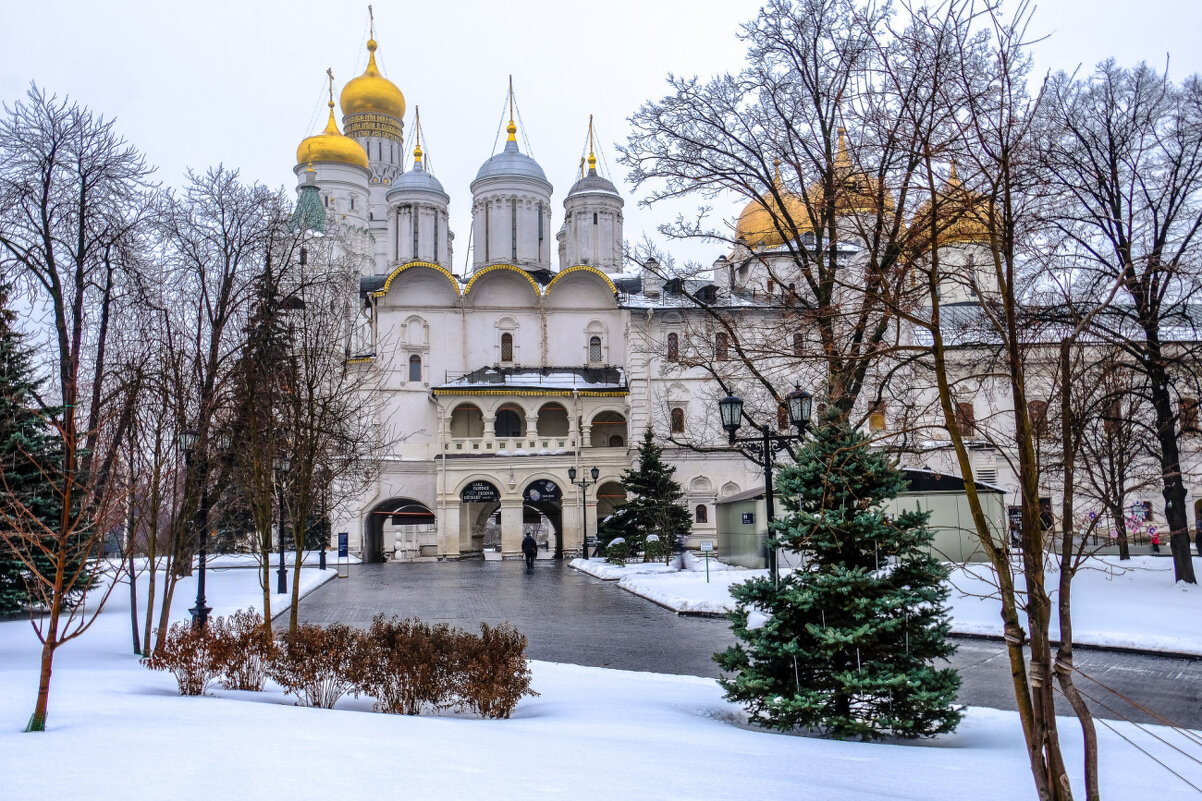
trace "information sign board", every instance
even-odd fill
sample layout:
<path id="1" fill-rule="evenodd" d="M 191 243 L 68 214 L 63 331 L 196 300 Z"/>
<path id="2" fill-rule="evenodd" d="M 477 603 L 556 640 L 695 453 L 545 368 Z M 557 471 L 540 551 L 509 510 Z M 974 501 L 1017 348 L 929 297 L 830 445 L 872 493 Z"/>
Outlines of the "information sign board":
<path id="1" fill-rule="evenodd" d="M 500 497 L 499 491 L 492 483 L 482 480 L 471 481 L 461 492 L 461 501 L 465 503 L 478 503 L 499 501 Z"/>

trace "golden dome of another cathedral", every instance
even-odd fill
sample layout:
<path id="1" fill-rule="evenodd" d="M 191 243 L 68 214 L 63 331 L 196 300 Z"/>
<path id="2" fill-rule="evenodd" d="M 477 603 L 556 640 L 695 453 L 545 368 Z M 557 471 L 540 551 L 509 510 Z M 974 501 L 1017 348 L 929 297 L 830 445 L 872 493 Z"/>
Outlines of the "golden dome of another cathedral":
<path id="1" fill-rule="evenodd" d="M 771 191 L 749 202 L 742 211 L 736 225 L 736 238 L 742 241 L 747 247 L 771 249 L 781 246 L 787 239 L 780 234 L 782 229 L 787 232 L 791 224 L 796 227 L 798 233 L 813 230 L 814 224 L 805 203 L 804 199 L 784 188 L 780 180 L 778 159 L 774 188 L 783 201 L 783 208 Z"/>
<path id="2" fill-rule="evenodd" d="M 777 193 L 783 200 L 783 212 L 772 192 L 768 192 L 747 204 L 740 215 L 736 228 L 736 238 L 741 239 L 748 247 L 775 248 L 785 244 L 780 230 L 787 232 L 791 226 L 796 228 L 797 235 L 814 230 L 817 226 L 809 211 L 810 207 L 820 214 L 825 206 L 822 182 L 815 182 L 805 189 L 804 196 L 793 193 L 784 188 L 780 178 L 778 158 L 774 163 L 777 169 L 773 184 Z M 844 130 L 840 128 L 833 166 L 834 178 L 834 212 L 836 216 L 863 214 L 875 215 L 880 207 L 887 214 L 895 210 L 893 194 L 865 173 L 855 171 L 846 148 Z"/>
<path id="3" fill-rule="evenodd" d="M 939 193 L 939 208 L 936 229 L 939 245 L 990 241 L 990 235 L 987 204 L 982 196 L 965 188 L 959 178 L 953 161 L 950 175 Z M 912 219 L 909 229 L 916 250 L 926 250 L 930 246 L 933 202 L 928 199 L 919 208 Z"/>
<path id="4" fill-rule="evenodd" d="M 340 95 L 340 105 L 344 117 L 362 113 L 376 113 L 403 120 L 406 107 L 404 96 L 397 86 L 382 76 L 378 69 L 375 58 L 376 42 L 373 38 L 368 41 L 369 60 L 365 72 L 347 83 Z"/>
<path id="5" fill-rule="evenodd" d="M 369 168 L 368 158 L 365 150 L 358 142 L 341 134 L 336 126 L 332 99 L 329 103 L 329 118 L 326 127 L 322 133 L 308 137 L 301 142 L 297 150 L 297 163 L 302 164 L 314 162 L 335 162 Z"/>

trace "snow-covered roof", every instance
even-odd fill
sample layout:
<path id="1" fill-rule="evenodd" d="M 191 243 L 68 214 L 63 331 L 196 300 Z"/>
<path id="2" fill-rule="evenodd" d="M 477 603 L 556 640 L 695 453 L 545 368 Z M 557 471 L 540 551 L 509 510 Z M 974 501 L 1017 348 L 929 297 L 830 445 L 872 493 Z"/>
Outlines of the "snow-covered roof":
<path id="1" fill-rule="evenodd" d="M 556 394 L 566 394 L 572 392 L 588 393 L 625 394 L 629 392 L 624 370 L 618 367 L 558 367 L 536 368 L 514 367 L 482 367 L 433 388 L 434 395 L 487 394 L 507 394 L 525 392 Z"/>

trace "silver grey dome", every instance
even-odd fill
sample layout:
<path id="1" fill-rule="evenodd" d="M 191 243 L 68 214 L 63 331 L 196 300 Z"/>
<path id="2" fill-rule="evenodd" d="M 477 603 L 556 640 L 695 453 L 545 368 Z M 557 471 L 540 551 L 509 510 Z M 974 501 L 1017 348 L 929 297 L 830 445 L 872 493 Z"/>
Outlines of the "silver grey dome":
<path id="1" fill-rule="evenodd" d="M 507 141 L 504 150 L 485 161 L 479 170 L 473 184 L 485 178 L 498 177 L 512 177 L 527 178 L 539 181 L 550 186 L 543 170 L 533 158 L 519 151 L 516 141 Z"/>
<path id="2" fill-rule="evenodd" d="M 444 197 L 449 204 L 449 197 L 438 179 L 424 169 L 424 165 L 421 161 L 417 161 L 412 169 L 394 180 L 386 196 L 390 199 L 396 194 L 408 191 L 420 191 L 436 193 Z"/>
<path id="3" fill-rule="evenodd" d="M 585 193 L 604 193 L 620 197 L 618 191 L 612 182 L 598 174 L 595 168 L 591 168 L 588 174 L 578 180 L 569 191 L 567 197 Z"/>

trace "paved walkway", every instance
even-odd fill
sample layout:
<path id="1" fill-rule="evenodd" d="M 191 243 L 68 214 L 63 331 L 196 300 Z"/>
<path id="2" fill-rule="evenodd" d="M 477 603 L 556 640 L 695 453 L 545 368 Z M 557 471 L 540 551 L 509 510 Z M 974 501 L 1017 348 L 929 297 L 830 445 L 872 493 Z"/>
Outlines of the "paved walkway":
<path id="1" fill-rule="evenodd" d="M 521 561 L 469 561 L 454 563 L 373 564 L 352 566 L 349 578 L 330 581 L 302 600 L 300 620 L 321 624 L 340 622 L 365 628 L 376 614 L 415 616 L 427 621 L 444 621 L 474 631 L 481 621 L 494 625 L 509 621 L 529 637 L 528 656 L 533 659 L 630 670 L 717 677 L 720 672 L 710 656 L 735 642 L 726 620 L 680 616 L 608 583 L 585 575 L 558 561 L 539 561 L 528 576 Z M 1077 667 L 1163 716 L 1193 728 L 1202 728 L 1202 660 L 1080 649 L 1074 654 Z M 1001 642 L 959 638 L 959 650 L 952 662 L 962 675 L 960 702 L 1003 709 L 1014 709 L 1008 660 Z M 1156 722 L 1153 717 L 1123 704 L 1103 690 L 1082 680 L 1082 689 L 1114 708 L 1112 712 L 1093 705 L 1100 717 L 1115 718 L 1125 714 L 1143 722 Z M 1059 714 L 1072 715 L 1062 698 L 1058 704 Z"/>

